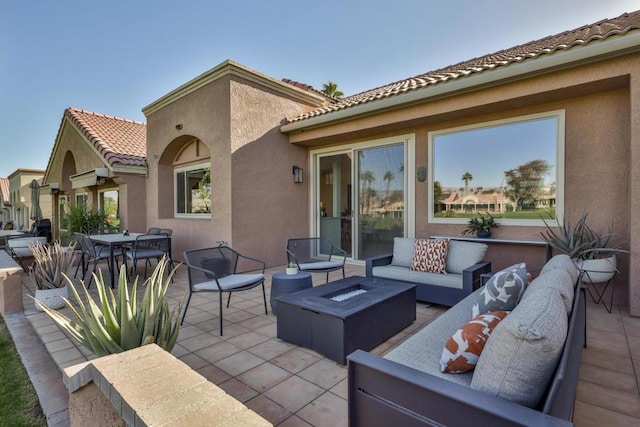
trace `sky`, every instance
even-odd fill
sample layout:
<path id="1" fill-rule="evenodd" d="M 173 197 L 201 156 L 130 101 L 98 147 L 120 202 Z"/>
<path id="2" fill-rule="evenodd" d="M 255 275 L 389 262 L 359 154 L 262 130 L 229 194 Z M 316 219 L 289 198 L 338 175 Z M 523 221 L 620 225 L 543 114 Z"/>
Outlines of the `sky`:
<path id="1" fill-rule="evenodd" d="M 142 109 L 172 90 L 228 59 L 278 79 L 286 78 L 309 84 L 318 89 L 331 79 L 346 96 L 564 31 L 640 9 L 640 0 L 450 0 L 445 2 L 432 0 L 329 0 L 314 2 L 283 0 L 174 1 L 146 0 L 79 1 L 75 0 L 4 0 L 0 5 L 0 177 L 7 177 L 19 168 L 46 169 L 65 109 L 71 106 L 91 111 L 146 122 Z"/>

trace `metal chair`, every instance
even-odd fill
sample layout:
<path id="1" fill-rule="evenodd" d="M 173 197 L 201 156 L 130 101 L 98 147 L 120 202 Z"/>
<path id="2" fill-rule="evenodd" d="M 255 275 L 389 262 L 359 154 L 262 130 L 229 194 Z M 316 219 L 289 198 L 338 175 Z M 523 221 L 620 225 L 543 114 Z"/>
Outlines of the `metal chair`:
<path id="1" fill-rule="evenodd" d="M 82 255 L 80 262 L 77 267 L 74 276 L 75 278 L 81 265 L 82 267 L 82 280 L 84 281 L 90 263 L 93 263 L 93 269 L 87 287 L 88 289 L 92 282 L 94 274 L 97 268 L 98 263 L 102 260 L 110 260 L 110 250 L 108 246 L 94 244 L 89 235 L 82 233 L 75 233 L 75 236 L 80 248 Z M 115 262 L 116 268 L 118 264 L 117 256 Z M 110 264 L 108 261 L 107 265 L 110 272 Z"/>
<path id="2" fill-rule="evenodd" d="M 289 263 L 293 262 L 298 265 L 299 270 L 311 273 L 326 273 L 326 281 L 328 281 L 330 271 L 342 270 L 343 278 L 345 278 L 344 266 L 346 261 L 347 253 L 342 249 L 334 245 L 329 239 L 320 237 L 310 237 L 308 238 L 299 238 L 289 239 L 286 246 L 287 260 Z"/>
<path id="3" fill-rule="evenodd" d="M 202 292 L 217 292 L 219 296 L 220 335 L 223 336 L 223 317 L 222 296 L 223 292 L 228 292 L 227 309 L 229 305 L 232 292 L 244 291 L 262 285 L 265 314 L 269 313 L 267 309 L 265 287 L 264 283 L 265 261 L 243 255 L 227 246 L 222 246 L 184 251 L 184 259 L 188 268 L 189 288 L 190 292 L 182 315 L 181 324 L 184 320 L 193 293 Z M 245 268 L 251 268 L 255 266 L 260 273 L 238 273 L 237 268 L 239 259 Z"/>
<path id="4" fill-rule="evenodd" d="M 171 255 L 171 241 L 169 236 L 164 233 L 159 233 L 155 234 L 144 234 L 136 237 L 135 241 L 131 247 L 126 250 L 126 257 L 131 261 L 130 278 L 137 270 L 137 264 L 138 260 L 145 260 L 144 278 L 147 278 L 147 266 L 151 266 L 150 259 L 156 259 L 158 263 L 165 254 L 168 258 L 169 264 L 171 268 L 166 271 L 169 273 L 173 270 L 174 266 Z"/>

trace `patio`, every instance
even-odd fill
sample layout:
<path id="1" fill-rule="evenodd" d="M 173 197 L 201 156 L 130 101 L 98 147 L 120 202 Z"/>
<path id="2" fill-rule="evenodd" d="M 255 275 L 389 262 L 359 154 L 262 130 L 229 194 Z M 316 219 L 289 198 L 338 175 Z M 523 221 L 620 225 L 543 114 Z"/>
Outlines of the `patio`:
<path id="1" fill-rule="evenodd" d="M 272 314 L 264 315 L 261 288 L 233 294 L 230 307 L 224 311 L 224 337 L 219 336 L 216 295 L 195 293 L 173 354 L 198 372 L 275 425 L 282 426 L 343 426 L 347 424 L 346 367 L 329 360 L 311 350 L 276 340 L 276 317 Z M 615 425 L 640 425 L 640 318 L 631 318 L 625 308 L 616 305 L 611 315 L 600 305 L 596 306 L 588 298 L 588 347 L 583 353 L 574 420 L 576 426 Z M 68 426 L 68 395 L 56 366 L 61 369 L 91 359 L 91 353 L 73 342 L 45 315 L 35 310 L 33 302 L 27 295 L 33 294 L 33 287 L 26 275 L 24 282 L 24 316 L 17 314 L 7 316 L 7 323 L 38 393 L 51 426 Z M 417 321 L 372 351 L 383 354 L 442 313 L 446 307 L 417 303 Z M 176 303 L 182 297 L 187 287 L 186 269 L 180 266 L 168 296 Z M 346 276 L 364 275 L 364 266 L 346 265 Z M 267 299 L 269 294 L 272 274 L 284 270 L 284 266 L 267 270 Z M 324 284 L 325 274 L 313 276 L 315 286 Z M 332 272 L 329 280 L 341 278 L 341 272 Z M 95 285 L 90 289 L 95 294 Z"/>

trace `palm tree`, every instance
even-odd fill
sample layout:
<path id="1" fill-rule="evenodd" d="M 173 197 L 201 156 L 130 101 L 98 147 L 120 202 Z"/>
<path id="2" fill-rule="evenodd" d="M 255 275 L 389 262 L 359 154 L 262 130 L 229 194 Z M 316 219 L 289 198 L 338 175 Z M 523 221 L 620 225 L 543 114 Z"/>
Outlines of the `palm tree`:
<path id="1" fill-rule="evenodd" d="M 466 195 L 468 191 L 468 183 L 473 180 L 473 177 L 471 173 L 470 172 L 466 172 L 462 177 L 461 179 L 464 181 L 465 184 L 464 191 Z"/>
<path id="2" fill-rule="evenodd" d="M 390 192 L 390 184 L 393 179 L 394 181 L 395 176 L 389 169 L 384 175 L 383 179 L 386 183 L 386 196 L 388 199 Z"/>
<path id="3" fill-rule="evenodd" d="M 329 80 L 327 83 L 323 84 L 323 87 L 322 92 L 327 95 L 331 97 L 339 99 L 343 97 L 344 95 L 343 91 L 338 90 L 338 85 L 335 83 Z"/>

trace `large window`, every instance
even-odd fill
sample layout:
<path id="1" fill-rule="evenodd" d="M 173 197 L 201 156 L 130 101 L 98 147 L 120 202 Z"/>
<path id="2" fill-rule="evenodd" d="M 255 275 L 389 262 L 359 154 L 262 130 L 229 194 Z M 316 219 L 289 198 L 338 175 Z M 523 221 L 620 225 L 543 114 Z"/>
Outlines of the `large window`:
<path id="1" fill-rule="evenodd" d="M 209 164 L 198 164 L 175 169 L 175 192 L 176 198 L 175 202 L 176 216 L 210 216 L 211 212 L 211 170 Z"/>
<path id="2" fill-rule="evenodd" d="M 562 218 L 563 210 L 564 166 L 564 110 L 545 113 L 433 132 L 429 133 L 429 187 L 432 191 L 429 200 L 429 223 L 468 223 L 468 218 L 481 213 L 489 213 L 498 218 L 500 223 L 515 225 L 542 225 L 542 218 Z"/>

